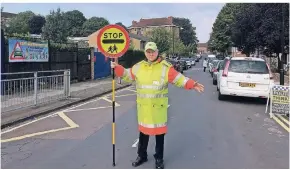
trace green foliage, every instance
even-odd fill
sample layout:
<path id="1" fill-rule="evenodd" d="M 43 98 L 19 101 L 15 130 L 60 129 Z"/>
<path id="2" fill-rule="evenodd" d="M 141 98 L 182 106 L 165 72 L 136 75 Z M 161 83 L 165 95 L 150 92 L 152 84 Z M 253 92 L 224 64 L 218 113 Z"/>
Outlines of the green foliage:
<path id="1" fill-rule="evenodd" d="M 213 51 L 225 52 L 228 47 L 235 46 L 245 54 L 249 56 L 253 52 L 258 48 L 265 49 L 264 52 L 268 54 L 275 53 L 279 53 L 282 51 L 281 42 L 281 37 L 282 7 L 284 11 L 283 17 L 284 15 L 285 31 L 285 49 L 289 49 L 289 4 L 283 4 L 273 3 L 269 4 L 263 3 L 244 3 L 240 4 L 236 3 L 234 4 L 226 4 L 222 9 L 218 15 L 213 27 L 209 42 L 208 42 L 210 50 Z"/>
<path id="2" fill-rule="evenodd" d="M 31 17 L 35 15 L 32 11 L 24 11 L 26 12 L 22 12 L 18 13 L 18 15 L 12 18 L 8 23 L 9 24 L 9 28 L 6 29 L 6 32 L 9 34 L 16 33 L 21 34 L 25 34 L 29 32 L 29 27 L 28 22 Z"/>
<path id="3" fill-rule="evenodd" d="M 170 33 L 164 28 L 157 28 L 155 29 L 154 29 L 149 33 L 150 37 L 150 41 L 152 41 L 156 43 L 160 54 L 161 54 L 169 50 L 170 48 L 170 43 L 172 38 L 170 37 L 172 37 Z"/>
<path id="4" fill-rule="evenodd" d="M 231 4 L 227 3 L 221 10 L 218 15 L 213 25 L 212 31 L 209 42 L 208 42 L 210 51 L 211 50 L 212 51 L 218 50 L 217 51 L 225 53 L 233 44 L 231 40 L 232 31 L 231 28 L 235 18 L 235 14 L 240 7 L 240 4 Z"/>
<path id="5" fill-rule="evenodd" d="M 83 14 L 83 13 L 77 10 L 71 10 L 73 11 L 68 11 L 63 14 L 63 19 L 67 21 L 67 27 L 68 35 L 71 37 L 78 37 L 82 36 L 82 27 L 86 19 Z"/>
<path id="6" fill-rule="evenodd" d="M 123 22 L 117 22 L 116 25 L 120 25 L 121 26 L 128 32 L 129 32 L 127 27 L 126 26 L 121 23 Z"/>
<path id="7" fill-rule="evenodd" d="M 183 29 L 180 29 L 180 38 L 182 42 L 184 45 L 188 45 L 192 44 L 196 46 L 196 48 L 199 41 L 196 35 L 196 27 L 192 26 L 192 25 L 189 19 L 185 18 L 173 18 L 173 24 L 177 25 L 179 27 Z"/>
<path id="8" fill-rule="evenodd" d="M 134 50 L 135 48 L 134 44 L 132 43 L 131 42 L 128 50 Z"/>
<path id="9" fill-rule="evenodd" d="M 30 17 L 28 21 L 29 28 L 29 32 L 32 34 L 38 34 L 42 33 L 42 28 L 44 25 L 46 21 L 44 17 L 39 15 L 35 15 L 31 17 Z"/>
<path id="10" fill-rule="evenodd" d="M 93 33 L 105 26 L 109 24 L 109 21 L 102 17 L 93 17 L 85 21 L 82 27 L 83 33 L 82 31 L 83 35 L 82 33 L 83 36 L 88 36 Z"/>
<path id="11" fill-rule="evenodd" d="M 78 48 L 89 48 L 89 43 L 85 41 L 78 41 L 77 44 L 78 44 Z"/>
<path id="12" fill-rule="evenodd" d="M 7 33 L 4 35 L 5 39 L 5 44 L 8 44 L 8 39 L 18 39 L 34 42 L 39 42 L 46 43 L 49 41 L 37 38 L 31 37 L 29 33 L 23 34 L 15 33 L 7 34 Z"/>
<path id="13" fill-rule="evenodd" d="M 54 10 L 50 12 L 50 14 L 46 16 L 46 22 L 43 28 L 43 32 L 42 36 L 46 39 L 53 40 L 51 41 L 58 42 L 67 42 L 68 33 L 70 33 L 67 30 L 68 25 L 68 21 L 64 19 L 64 13 L 62 12 L 61 11 L 59 7 L 56 12 Z"/>
<path id="14" fill-rule="evenodd" d="M 181 55 L 185 51 L 186 47 L 180 39 L 176 38 L 174 38 L 174 53 L 177 54 Z M 171 36 L 170 40 L 169 49 L 167 52 L 167 53 L 172 54 L 173 52 L 173 39 Z"/>
<path id="15" fill-rule="evenodd" d="M 135 64 L 145 59 L 145 55 L 143 51 L 135 50 L 129 50 L 123 55 L 125 56 L 120 57 L 118 60 L 119 64 L 126 68 L 130 68 L 131 67 Z"/>

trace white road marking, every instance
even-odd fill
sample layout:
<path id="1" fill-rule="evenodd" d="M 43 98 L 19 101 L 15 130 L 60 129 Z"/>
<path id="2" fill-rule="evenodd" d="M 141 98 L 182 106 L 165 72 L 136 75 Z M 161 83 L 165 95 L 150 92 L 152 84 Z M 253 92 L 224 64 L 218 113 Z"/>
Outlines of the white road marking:
<path id="1" fill-rule="evenodd" d="M 169 103 L 168 105 L 168 109 L 170 107 Z"/>
<path id="2" fill-rule="evenodd" d="M 31 137 L 36 136 L 52 133 L 60 131 L 63 131 L 75 128 L 77 128 L 80 126 L 74 122 L 67 116 L 62 112 L 58 113 L 58 115 L 70 126 L 68 127 L 61 128 L 48 130 L 46 131 L 42 131 L 34 133 L 24 135 L 15 137 L 8 139 L 1 140 L 1 144 L 2 143 L 8 142 L 15 141 Z"/>
<path id="3" fill-rule="evenodd" d="M 112 108 L 112 106 L 106 106 L 102 107 L 90 108 L 79 109 L 71 110 L 70 110 L 66 112 L 70 112 L 83 111 L 92 110 L 103 109 L 108 108 Z M 116 105 L 116 107 L 120 106 L 121 105 Z"/>
<path id="4" fill-rule="evenodd" d="M 112 100 L 108 99 L 107 97 L 103 97 L 102 99 L 110 103 L 112 103 Z M 115 102 L 115 106 L 120 106 L 116 101 Z"/>
<path id="5" fill-rule="evenodd" d="M 125 94 L 123 95 L 115 96 L 116 98 L 119 97 L 123 97 L 135 95 L 137 94 Z"/>
<path id="6" fill-rule="evenodd" d="M 137 138 L 134 142 L 132 146 L 133 148 L 137 147 L 139 142 L 139 138 Z"/>
<path id="7" fill-rule="evenodd" d="M 138 92 L 136 90 L 128 89 L 127 90 L 134 92 Z"/>
<path id="8" fill-rule="evenodd" d="M 56 112 L 52 114 L 45 116 L 23 124 L 7 130 L 6 131 L 2 131 L 1 129 L 1 135 L 15 130 L 28 125 L 33 123 L 50 117 L 55 116 L 60 113 L 70 111 L 70 110 L 87 104 L 103 99 L 103 97 L 106 97 L 110 95 L 111 94 L 106 94 L 108 95 L 105 95 L 101 97 L 99 97 L 93 100 L 88 101 L 84 103 L 70 107 L 61 111 Z M 131 87 L 129 85 L 129 87 L 119 90 L 116 91 L 116 93 L 126 90 Z"/>

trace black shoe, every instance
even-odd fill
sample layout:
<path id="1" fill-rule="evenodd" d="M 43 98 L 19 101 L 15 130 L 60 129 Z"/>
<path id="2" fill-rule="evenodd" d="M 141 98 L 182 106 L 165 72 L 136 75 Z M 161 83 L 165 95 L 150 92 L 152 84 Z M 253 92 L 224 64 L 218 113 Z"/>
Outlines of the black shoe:
<path id="1" fill-rule="evenodd" d="M 149 161 L 148 160 L 146 156 L 146 158 L 143 158 L 138 156 L 136 160 L 132 163 L 132 166 L 135 167 L 139 166 L 145 162 Z"/>
<path id="2" fill-rule="evenodd" d="M 164 169 L 164 161 L 161 159 L 156 159 L 155 164 L 155 168 L 158 169 Z"/>

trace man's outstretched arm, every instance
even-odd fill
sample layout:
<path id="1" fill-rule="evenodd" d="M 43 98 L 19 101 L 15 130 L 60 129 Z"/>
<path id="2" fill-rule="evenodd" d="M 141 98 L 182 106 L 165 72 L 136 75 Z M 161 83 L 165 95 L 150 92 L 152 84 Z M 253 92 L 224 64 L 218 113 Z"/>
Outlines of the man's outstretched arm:
<path id="1" fill-rule="evenodd" d="M 199 92 L 203 92 L 203 85 L 200 84 L 196 81 L 185 76 L 179 72 L 175 70 L 173 66 L 171 66 L 168 73 L 168 79 L 169 83 L 171 83 L 178 87 L 183 88 L 187 90 L 195 89 L 196 90 Z"/>

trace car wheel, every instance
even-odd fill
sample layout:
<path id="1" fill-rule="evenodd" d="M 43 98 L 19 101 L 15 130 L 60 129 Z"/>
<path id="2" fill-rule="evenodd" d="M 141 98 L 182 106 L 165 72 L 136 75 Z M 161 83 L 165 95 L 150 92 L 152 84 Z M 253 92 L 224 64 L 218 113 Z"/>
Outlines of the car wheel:
<path id="1" fill-rule="evenodd" d="M 183 71 L 180 72 L 183 74 Z"/>
<path id="2" fill-rule="evenodd" d="M 217 86 L 217 91 L 219 91 L 218 84 Z"/>
<path id="3" fill-rule="evenodd" d="M 225 100 L 225 95 L 222 95 L 220 92 L 220 90 L 218 94 L 218 99 L 221 100 Z"/>
<path id="4" fill-rule="evenodd" d="M 217 81 L 213 79 L 213 85 L 217 85 Z"/>

